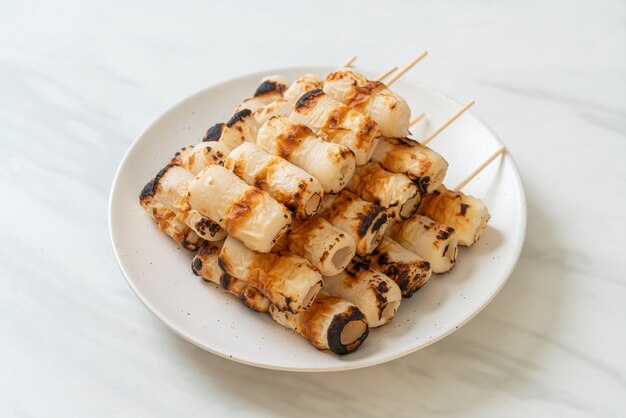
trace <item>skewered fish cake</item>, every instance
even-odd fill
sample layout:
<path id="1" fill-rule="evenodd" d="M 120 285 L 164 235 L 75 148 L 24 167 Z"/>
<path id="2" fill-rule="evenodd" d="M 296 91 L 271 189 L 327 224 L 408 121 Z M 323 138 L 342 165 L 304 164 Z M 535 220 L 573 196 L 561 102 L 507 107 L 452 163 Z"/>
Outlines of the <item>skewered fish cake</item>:
<path id="1" fill-rule="evenodd" d="M 204 142 L 213 142 L 217 141 L 224 144 L 230 151 L 245 142 L 255 142 L 258 133 L 259 125 L 255 118 L 253 113 L 248 109 L 244 109 L 235 113 L 227 123 L 218 123 L 207 130 L 203 139 Z"/>
<path id="2" fill-rule="evenodd" d="M 207 242 L 201 246 L 191 263 L 193 273 L 208 282 L 212 282 L 220 286 L 230 293 L 238 297 L 243 304 L 254 311 L 261 312 L 269 312 L 270 302 L 260 291 L 244 281 L 238 279 L 222 271 L 219 265 L 219 256 L 223 245 L 223 241 L 217 242 Z"/>
<path id="3" fill-rule="evenodd" d="M 287 83 L 283 77 L 278 75 L 274 75 L 265 78 L 254 93 L 253 97 L 245 100 L 235 108 L 234 113 L 238 112 L 242 110 L 247 109 L 253 112 L 257 110 L 259 107 L 267 105 L 277 100 L 282 98 L 284 93 L 287 88 Z"/>
<path id="4" fill-rule="evenodd" d="M 265 123 L 258 132 L 257 145 L 268 153 L 279 156 L 304 170 L 320 181 L 326 193 L 337 193 L 343 188 L 353 175 L 355 168 L 355 156 L 348 148 L 340 145 L 322 141 L 314 135 L 313 131 L 304 125 L 296 123 L 285 117 L 274 117 Z"/>
<path id="5" fill-rule="evenodd" d="M 275 305 L 281 310 L 296 313 L 308 307 L 322 287 L 322 276 L 306 259 L 289 252 L 284 252 L 263 254 L 252 251 L 235 238 L 229 236 L 224 243 L 219 258 L 219 262 L 222 270 L 232 276 L 248 283 L 257 289 Z"/>
<path id="6" fill-rule="evenodd" d="M 323 88 L 324 92 L 333 98 L 366 115 L 375 121 L 380 129 L 381 135 L 391 137 L 406 137 L 409 133 L 409 129 L 411 112 L 410 108 L 405 100 L 391 91 L 381 81 L 370 81 L 364 76 L 349 68 L 343 68 L 329 74 L 326 79 Z"/>
<path id="7" fill-rule="evenodd" d="M 490 215 L 484 203 L 479 199 L 462 193 L 448 190 L 443 184 L 429 195 L 425 196 L 423 208 L 420 209 L 420 213 L 440 223 L 446 224 L 454 228 L 460 245 L 467 246 L 471 246 L 478 240 L 490 218 Z"/>
<path id="8" fill-rule="evenodd" d="M 323 188 L 320 182 L 305 171 L 282 158 L 269 154 L 253 143 L 246 142 L 233 150 L 226 159 L 224 166 L 250 185 L 255 186 L 269 193 L 275 200 L 284 205 L 300 219 L 307 219 L 319 209 L 323 195 Z"/>
<path id="9" fill-rule="evenodd" d="M 293 105 L 284 99 L 277 99 L 277 100 L 269 104 L 262 106 L 255 110 L 254 115 L 257 122 L 260 127 L 271 118 L 277 116 L 288 116 L 293 109 Z"/>
<path id="10" fill-rule="evenodd" d="M 335 354 L 344 355 L 355 351 L 367 337 L 369 333 L 367 319 L 363 313 L 358 307 L 342 298 L 319 294 L 308 309 L 295 314 L 280 310 L 274 306 L 270 306 L 270 314 L 276 322 L 299 333 L 311 342 L 318 350 L 329 350 Z"/>
<path id="11" fill-rule="evenodd" d="M 385 236 L 379 246 L 369 255 L 362 258 L 370 264 L 371 269 L 379 271 L 391 278 L 400 288 L 403 297 L 410 297 L 431 278 L 431 270 L 430 263 L 404 247 L 389 237 Z"/>
<path id="12" fill-rule="evenodd" d="M 413 181 L 418 184 L 423 194 L 430 193 L 441 185 L 446 174 L 448 165 L 447 161 L 440 155 L 431 149 L 418 143 L 410 139 L 382 137 L 379 142 L 372 156 L 372 161 L 380 163 L 382 167 L 391 172 L 405 174 Z"/>
<path id="13" fill-rule="evenodd" d="M 374 328 L 388 323 L 394 316 L 401 302 L 401 291 L 397 284 L 391 279 L 380 272 L 371 270 L 367 264 L 353 260 L 346 269 L 337 275 L 324 278 L 324 290 L 334 296 L 339 296 L 356 305 L 366 316 L 370 327 Z"/>
<path id="14" fill-rule="evenodd" d="M 392 173 L 382 168 L 380 164 L 376 162 L 371 162 L 357 167 L 355 172 L 345 189 L 354 193 L 364 200 L 377 204 L 385 208 L 391 219 L 398 221 L 408 218 L 416 212 L 421 200 L 421 194 L 418 187 L 404 174 L 400 174 Z"/>
<path id="15" fill-rule="evenodd" d="M 362 165 L 368 162 L 377 143 L 380 135 L 380 130 L 374 121 L 361 113 L 326 95 L 320 88 L 306 93 L 296 102 L 295 107 L 290 117 L 293 121 L 307 125 L 321 138 L 326 141 L 343 145 L 347 147 L 354 152 L 357 165 Z"/>
<path id="16" fill-rule="evenodd" d="M 193 180 L 189 181 L 186 198 L 181 206 L 186 206 L 215 221 L 230 235 L 240 240 L 251 249 L 260 252 L 269 252 L 272 247 L 287 230 L 291 222 L 291 217 L 287 208 L 277 202 L 267 193 L 257 188 L 248 185 L 227 169 L 218 165 L 212 165 L 202 170 Z"/>
<path id="17" fill-rule="evenodd" d="M 218 164 L 223 165 L 227 155 L 229 154 L 230 150 L 223 142 L 215 141 L 210 142 L 202 142 L 196 145 L 192 145 L 183 148 L 177 152 L 169 163 L 179 165 L 194 175 L 196 175 L 204 168 L 212 164 Z"/>
<path id="18" fill-rule="evenodd" d="M 387 232 L 393 239 L 406 248 L 429 262 L 433 273 L 444 273 L 452 269 L 456 260 L 458 245 L 458 240 L 455 231 L 452 227 L 438 223 L 424 216 L 416 214 L 411 218 L 402 222 L 392 224 Z"/>
<path id="19" fill-rule="evenodd" d="M 342 230 L 352 237 L 356 243 L 356 254 L 360 256 L 369 254 L 376 248 L 383 238 L 389 222 L 388 216 L 384 208 L 375 204 L 362 200 L 349 191 L 344 190 L 336 195 L 326 195 L 323 200 L 321 209 L 319 214 L 333 225 Z"/>

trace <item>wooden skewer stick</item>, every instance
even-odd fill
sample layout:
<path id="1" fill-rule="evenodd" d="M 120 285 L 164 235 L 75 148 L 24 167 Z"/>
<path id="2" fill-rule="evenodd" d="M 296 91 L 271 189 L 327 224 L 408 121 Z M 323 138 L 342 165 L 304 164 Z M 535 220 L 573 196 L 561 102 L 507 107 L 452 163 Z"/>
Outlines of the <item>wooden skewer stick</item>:
<path id="1" fill-rule="evenodd" d="M 507 147 L 503 146 L 499 149 L 471 173 L 452 190 L 458 192 L 468 183 L 475 177 L 486 167 L 500 155 L 506 152 L 506 148 Z"/>
<path id="2" fill-rule="evenodd" d="M 381 74 L 372 80 L 378 81 L 381 81 L 387 77 L 391 74 L 395 72 L 398 68 L 399 67 L 395 66 L 393 67 Z"/>
<path id="3" fill-rule="evenodd" d="M 453 122 L 462 114 L 468 109 L 476 103 L 472 100 L 465 105 L 445 122 L 439 127 L 432 132 L 426 137 L 420 141 L 419 140 L 420 144 L 425 145 L 435 138 L 439 134 Z"/>
<path id="4" fill-rule="evenodd" d="M 428 53 L 427 51 L 424 51 L 414 59 L 406 66 L 403 68 L 397 73 L 386 83 L 387 87 L 391 86 L 391 85 L 401 77 L 415 65 L 425 57 Z"/>
<path id="5" fill-rule="evenodd" d="M 424 118 L 427 115 L 423 112 L 421 113 L 411 120 L 410 121 L 409 125 L 410 127 L 412 126 Z"/>
<path id="6" fill-rule="evenodd" d="M 357 60 L 357 56 L 352 56 L 347 62 L 343 64 L 340 68 L 349 67 L 350 67 L 352 63 Z"/>

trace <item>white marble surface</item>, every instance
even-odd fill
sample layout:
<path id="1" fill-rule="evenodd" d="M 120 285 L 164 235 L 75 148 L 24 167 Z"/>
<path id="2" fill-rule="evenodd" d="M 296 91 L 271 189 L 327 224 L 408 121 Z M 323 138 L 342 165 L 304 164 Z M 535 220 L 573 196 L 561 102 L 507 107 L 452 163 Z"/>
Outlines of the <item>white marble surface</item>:
<path id="1" fill-rule="evenodd" d="M 626 416 L 626 219 L 626 7 L 624 1 L 434 2 L 281 2 L 172 2 L 157 7 L 151 2 L 32 2 L 4 0 L 0 2 L 0 262 L 0 416 L 330 416 L 608 416 Z M 506 141 L 522 172 L 529 204 L 527 243 L 516 271 L 498 297 L 468 325 L 435 345 L 394 362 L 362 370 L 327 374 L 298 374 L 263 370 L 229 362 L 203 351 L 175 336 L 147 311 L 128 288 L 114 261 L 107 228 L 108 191 L 117 165 L 129 144 L 152 120 L 173 103 L 206 85 L 241 74 L 276 66 L 340 63 L 356 52 L 363 66 L 379 69 L 404 62 L 426 47 L 432 55 L 409 74 L 464 100 L 477 98 L 475 110 Z"/>

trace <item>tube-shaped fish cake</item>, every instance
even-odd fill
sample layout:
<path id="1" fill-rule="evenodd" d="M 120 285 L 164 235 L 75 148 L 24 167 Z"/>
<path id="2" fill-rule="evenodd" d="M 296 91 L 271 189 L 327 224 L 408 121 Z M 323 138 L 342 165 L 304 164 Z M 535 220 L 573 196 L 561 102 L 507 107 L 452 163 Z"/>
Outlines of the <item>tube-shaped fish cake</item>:
<path id="1" fill-rule="evenodd" d="M 323 87 L 323 80 L 316 75 L 312 74 L 305 74 L 292 83 L 287 89 L 284 94 L 284 99 L 286 99 L 292 106 L 306 93 L 313 90 L 320 89 Z"/>
<path id="2" fill-rule="evenodd" d="M 357 167 L 355 172 L 345 189 L 354 193 L 364 200 L 377 204 L 385 208 L 391 219 L 398 221 L 408 218 L 416 212 L 421 200 L 421 194 L 418 187 L 404 174 L 398 174 L 387 171 L 378 162 L 371 162 Z"/>
<path id="3" fill-rule="evenodd" d="M 219 265 L 219 256 L 223 245 L 223 241 L 217 242 L 206 242 L 197 252 L 192 261 L 192 271 L 195 275 L 199 276 L 205 281 L 214 283 L 220 286 L 230 293 L 238 297 L 243 304 L 254 311 L 261 312 L 269 312 L 270 302 L 260 291 L 244 281 L 238 279 L 222 271 Z"/>
<path id="4" fill-rule="evenodd" d="M 363 257 L 369 264 L 372 269 L 379 271 L 391 278 L 400 288 L 403 297 L 409 297 L 427 282 L 431 276 L 431 270 L 430 263 L 404 247 L 386 235 L 380 245 L 374 250 L 372 254 Z"/>
<path id="5" fill-rule="evenodd" d="M 377 271 L 371 270 L 368 264 L 356 261 L 352 261 L 346 269 L 337 275 L 324 278 L 324 290 L 334 296 L 339 296 L 356 305 L 366 316 L 370 327 L 374 328 L 388 323 L 394 316 L 401 302 L 401 291 L 398 285 L 391 279 L 382 273 Z"/>
<path id="6" fill-rule="evenodd" d="M 278 75 L 275 75 L 264 78 L 254 93 L 253 97 L 245 100 L 235 108 L 234 112 L 238 112 L 244 109 L 247 109 L 253 112 L 257 110 L 259 107 L 267 105 L 283 97 L 284 93 L 287 88 L 287 84 L 284 78 Z"/>
<path id="7" fill-rule="evenodd" d="M 169 164 L 158 172 L 153 180 L 148 183 L 144 188 L 141 196 L 152 195 L 157 201 L 176 214 L 179 220 L 187 225 L 202 238 L 211 241 L 218 241 L 225 238 L 226 233 L 218 224 L 208 217 L 191 208 L 184 208 L 179 205 L 184 200 L 189 182 L 193 180 L 194 176 L 190 172 L 179 166 L 174 164 Z"/>
<path id="8" fill-rule="evenodd" d="M 411 113 L 410 107 L 404 99 L 390 90 L 381 81 L 371 81 L 350 68 L 343 68 L 328 75 L 325 81 L 323 90 L 326 94 L 356 110 L 360 111 L 375 121 L 378 125 L 382 136 L 397 137 L 404 137 L 409 134 L 409 129 Z"/>
<path id="9" fill-rule="evenodd" d="M 347 147 L 354 152 L 357 165 L 362 165 L 368 162 L 378 141 L 380 134 L 380 130 L 374 121 L 363 114 L 326 95 L 322 90 L 318 89 L 306 93 L 298 100 L 290 117 L 294 121 L 309 126 L 322 140 L 343 145 Z"/>
<path id="10" fill-rule="evenodd" d="M 430 263 L 431 268 L 433 273 L 444 273 L 448 271 L 453 267 L 456 260 L 458 245 L 458 240 L 455 231 L 452 227 L 438 223 L 424 216 L 416 214 L 411 218 L 402 222 L 392 224 L 387 232 L 392 238 L 404 247 L 413 252 Z"/>
<path id="11" fill-rule="evenodd" d="M 286 236 L 286 246 L 292 252 L 305 258 L 324 275 L 334 275 L 344 270 L 356 253 L 356 244 L 353 238 L 318 215 L 315 215 L 306 221 L 294 221 L 290 231 Z"/>
<path id="12" fill-rule="evenodd" d="M 169 163 L 179 165 L 187 170 L 195 176 L 204 168 L 212 164 L 218 164 L 223 165 L 227 155 L 229 154 L 230 150 L 225 144 L 218 141 L 212 142 L 202 142 L 196 145 L 192 145 L 183 148 L 175 154 L 175 155 Z"/>
<path id="13" fill-rule="evenodd" d="M 260 127 L 268 120 L 273 117 L 278 116 L 288 116 L 293 109 L 293 105 L 284 99 L 279 99 L 271 103 L 260 107 L 253 113 Z"/>
<path id="14" fill-rule="evenodd" d="M 223 144 L 230 150 L 235 148 L 245 142 L 255 142 L 258 133 L 259 125 L 250 109 L 243 109 L 233 115 L 227 123 L 218 123 L 207 130 L 203 139 L 204 142 L 219 142 Z"/>
<path id="15" fill-rule="evenodd" d="M 326 193 L 337 193 L 344 187 L 353 175 L 355 168 L 355 158 L 353 153 L 346 147 L 336 144 L 323 141 L 316 137 L 310 128 L 292 121 L 285 117 L 274 117 L 265 123 L 258 132 L 257 145 L 270 154 L 279 156 L 304 170 L 320 181 Z"/>
<path id="16" fill-rule="evenodd" d="M 252 285 L 281 310 L 297 313 L 311 304 L 323 285 L 321 274 L 304 258 L 289 252 L 283 252 L 263 254 L 252 251 L 230 235 L 224 243 L 220 255 L 220 267 L 225 272 Z"/>
<path id="17" fill-rule="evenodd" d="M 329 350 L 335 354 L 344 355 L 355 351 L 369 335 L 369 329 L 366 316 L 353 304 L 341 298 L 319 294 L 309 308 L 297 314 L 282 311 L 274 306 L 270 306 L 270 314 L 275 321 L 287 328 L 296 331 L 310 341 L 313 346 L 320 350 Z"/>
<path id="18" fill-rule="evenodd" d="M 367 202 L 359 198 L 353 193 L 344 190 L 336 195 L 326 195 L 323 200 L 322 207 L 319 214 L 336 227 L 342 230 L 352 237 L 356 243 L 356 255 L 363 256 L 369 254 L 377 247 L 383 238 L 389 222 L 389 218 L 384 208 L 371 202 Z"/>
<path id="19" fill-rule="evenodd" d="M 425 196 L 423 208 L 420 209 L 420 213 L 436 221 L 453 227 L 456 233 L 460 245 L 466 246 L 470 246 L 478 240 L 486 225 L 490 217 L 488 210 L 484 203 L 479 199 L 472 196 L 450 190 L 449 191 L 443 184 L 431 194 Z"/>
<path id="20" fill-rule="evenodd" d="M 217 165 L 211 165 L 200 172 L 194 179 L 189 182 L 185 205 L 218 223 L 230 235 L 240 240 L 251 249 L 260 252 L 269 252 L 272 247 L 287 230 L 291 222 L 291 217 L 288 209 L 276 201 L 267 193 L 255 187 L 250 186 L 224 167 Z"/>
<path id="21" fill-rule="evenodd" d="M 319 209 L 323 195 L 323 188 L 320 182 L 305 171 L 282 158 L 268 153 L 253 143 L 246 142 L 233 150 L 226 159 L 224 166 L 250 185 L 255 186 L 269 193 L 275 200 L 284 205 L 300 219 L 306 219 L 310 217 Z"/>
<path id="22" fill-rule="evenodd" d="M 411 180 L 418 184 L 423 194 L 430 193 L 441 185 L 446 174 L 448 165 L 447 161 L 440 155 L 431 149 L 412 140 L 407 138 L 402 139 L 396 138 L 382 137 L 379 142 L 372 156 L 372 161 L 379 162 L 386 170 L 407 175 Z"/>
<path id="23" fill-rule="evenodd" d="M 140 194 L 140 204 L 151 217 L 156 221 L 158 228 L 172 238 L 176 242 L 186 249 L 193 251 L 197 250 L 204 241 L 187 225 L 179 220 L 177 214 L 158 202 L 150 192 L 151 188 L 148 183 L 148 192 Z"/>

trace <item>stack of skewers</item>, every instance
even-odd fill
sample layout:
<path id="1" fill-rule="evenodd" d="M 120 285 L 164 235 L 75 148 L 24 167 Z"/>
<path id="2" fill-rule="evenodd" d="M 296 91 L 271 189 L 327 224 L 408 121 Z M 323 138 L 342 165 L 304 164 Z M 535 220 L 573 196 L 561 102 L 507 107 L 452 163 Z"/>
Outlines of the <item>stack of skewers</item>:
<path id="1" fill-rule="evenodd" d="M 455 265 L 458 245 L 470 246 L 478 240 L 490 216 L 482 200 L 443 186 L 448 166 L 447 160 L 424 144 L 408 138 L 410 125 L 422 117 L 412 119 L 407 102 L 388 88 L 410 65 L 387 82 L 372 80 L 345 66 L 322 79 L 309 73 L 289 84 L 280 76 L 264 78 L 253 96 L 238 104 L 230 121 L 209 128 L 201 143 L 178 150 L 171 160 L 140 192 L 140 203 L 161 229 L 183 247 L 196 253 L 192 261 L 193 273 L 235 295 L 251 310 L 269 314 L 276 322 L 301 334 L 317 348 L 339 354 L 352 353 L 365 341 L 370 329 L 390 322 L 403 301 L 427 283 L 432 274 L 447 273 Z M 430 140 L 465 110 L 468 105 L 426 139 Z"/>

